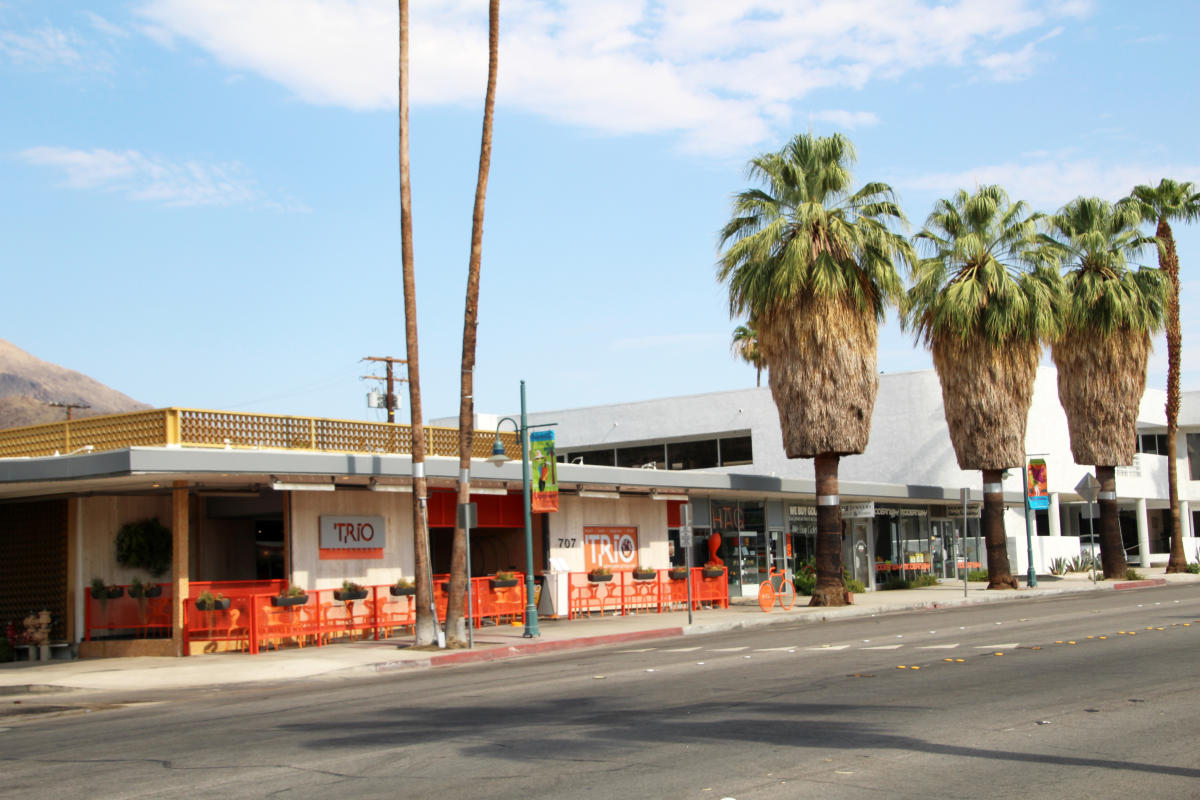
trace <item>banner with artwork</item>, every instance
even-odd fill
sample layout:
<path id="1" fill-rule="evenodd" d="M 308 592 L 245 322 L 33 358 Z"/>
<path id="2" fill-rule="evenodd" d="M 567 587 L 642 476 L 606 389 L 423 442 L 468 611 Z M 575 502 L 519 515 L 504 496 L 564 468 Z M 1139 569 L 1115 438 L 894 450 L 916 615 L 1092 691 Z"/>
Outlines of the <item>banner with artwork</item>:
<path id="1" fill-rule="evenodd" d="M 535 513 L 559 511 L 557 483 L 557 462 L 555 448 L 554 431 L 547 431 L 530 432 L 531 509 Z"/>
<path id="2" fill-rule="evenodd" d="M 1047 469 L 1045 460 L 1041 458 L 1029 459 L 1027 471 L 1027 494 L 1029 508 L 1035 510 L 1049 509 L 1049 502 L 1047 478 Z"/>

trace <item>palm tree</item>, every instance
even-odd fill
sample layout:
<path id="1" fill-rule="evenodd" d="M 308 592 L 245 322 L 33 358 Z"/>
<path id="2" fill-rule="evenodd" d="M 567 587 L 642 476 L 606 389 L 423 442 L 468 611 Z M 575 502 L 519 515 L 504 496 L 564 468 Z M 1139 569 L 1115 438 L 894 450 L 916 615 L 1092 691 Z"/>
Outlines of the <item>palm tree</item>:
<path id="1" fill-rule="evenodd" d="M 1052 346 L 1052 357 L 1058 369 L 1058 394 L 1067 416 L 1074 462 L 1095 465 L 1099 489 L 1102 564 L 1105 578 L 1124 577 L 1127 570 L 1116 503 L 1115 465 L 1132 463 L 1136 447 L 1136 419 L 1145 384 L 1151 334 L 1162 326 L 1168 284 L 1162 271 L 1150 268 L 1131 269 L 1131 263 L 1154 238 L 1140 235 L 1138 210 L 1130 203 L 1114 205 L 1098 198 L 1077 198 L 1047 220 L 1046 253 L 1067 267 L 1060 310 L 1062 327 Z"/>
<path id="2" fill-rule="evenodd" d="M 458 504 L 470 503 L 470 483 L 469 474 L 473 444 L 474 422 L 473 397 L 473 376 L 475 363 L 484 212 L 491 153 L 496 81 L 498 65 L 499 0 L 489 0 L 489 63 L 479 165 L 474 206 L 464 318 L 459 427 L 459 441 L 460 479 L 458 483 Z M 452 546 L 447 616 L 448 645 L 466 645 L 465 608 L 467 531 L 456 523 Z"/>
<path id="3" fill-rule="evenodd" d="M 903 302 L 903 321 L 931 351 L 941 385 L 946 420 L 960 469 L 982 471 L 984 502 L 981 524 L 986 543 L 989 589 L 1014 589 L 1019 587 L 1009 568 L 1003 513 L 1002 472 L 1024 463 L 1026 424 L 1043 341 L 1051 338 L 1055 330 L 1055 299 L 1061 283 L 1056 269 L 1032 266 L 1030 256 L 1037 238 L 1036 222 L 1041 215 L 1030 214 L 1024 202 L 1011 203 L 1001 186 L 979 186 L 972 195 L 961 189 L 950 199 L 939 200 L 915 239 L 931 254 L 918 263 L 914 282 Z"/>
<path id="4" fill-rule="evenodd" d="M 758 341 L 758 335 L 754 327 L 754 322 L 750 321 L 747 325 L 740 325 L 735 328 L 731 344 L 731 349 L 735 356 L 739 357 L 745 362 L 756 366 L 756 386 L 761 387 L 761 373 L 764 363 Z"/>
<path id="5" fill-rule="evenodd" d="M 780 152 L 761 155 L 749 162 L 748 177 L 764 185 L 735 195 L 732 219 L 721 229 L 718 280 L 728 283 L 731 316 L 747 315 L 754 323 L 781 424 L 785 454 L 790 458 L 814 458 L 818 512 L 816 552 L 817 581 L 810 605 L 844 605 L 847 601 L 842 574 L 840 507 L 838 497 L 838 468 L 841 455 L 861 453 L 867 444 L 878 383 L 876 333 L 887 306 L 902 297 L 902 285 L 895 263 L 913 264 L 912 246 L 888 225 L 906 221 L 888 185 L 871 182 L 851 192 L 852 143 L 840 134 L 822 138 L 802 133 L 791 140 Z"/>
<path id="6" fill-rule="evenodd" d="M 1133 189 L 1130 201 L 1136 205 L 1143 222 L 1156 224 L 1159 266 L 1169 280 L 1169 293 L 1166 322 L 1166 334 L 1168 358 L 1168 375 L 1166 404 L 1168 477 L 1170 510 L 1169 525 L 1170 555 L 1166 571 L 1170 573 L 1186 571 L 1187 564 L 1182 541 L 1177 468 L 1177 436 L 1180 401 L 1181 337 L 1179 302 L 1179 264 L 1170 221 L 1193 222 L 1200 218 L 1200 194 L 1192 183 L 1162 179 L 1157 187 L 1142 184 Z"/>
<path id="7" fill-rule="evenodd" d="M 399 24 L 398 98 L 399 104 L 399 160 L 401 211 L 402 264 L 412 440 L 413 510 L 413 533 L 416 612 L 414 630 L 415 645 L 422 646 L 434 643 L 437 624 L 428 556 L 427 489 L 424 468 L 426 446 L 420 394 L 415 277 L 413 262 L 413 246 L 409 149 L 408 20 L 408 0 L 398 0 Z"/>

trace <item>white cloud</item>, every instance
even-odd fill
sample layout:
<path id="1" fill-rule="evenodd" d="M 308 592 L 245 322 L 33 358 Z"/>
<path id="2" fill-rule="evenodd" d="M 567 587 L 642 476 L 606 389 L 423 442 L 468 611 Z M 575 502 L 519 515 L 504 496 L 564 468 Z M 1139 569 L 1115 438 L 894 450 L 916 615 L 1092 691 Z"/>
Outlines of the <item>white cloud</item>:
<path id="1" fill-rule="evenodd" d="M 0 30 L 0 52 L 15 64 L 26 68 L 45 69 L 58 66 L 79 67 L 86 63 L 79 49 L 79 39 L 72 33 L 48 26 L 26 33 L 19 33 L 7 30 Z"/>
<path id="2" fill-rule="evenodd" d="M 1024 200 L 1035 208 L 1045 211 L 1055 210 L 1077 196 L 1097 196 L 1113 201 L 1127 195 L 1134 186 L 1140 184 L 1157 184 L 1162 177 L 1171 176 L 1178 180 L 1200 180 L 1200 164 L 1113 164 L 1094 159 L 1069 160 L 1039 153 L 1036 159 L 980 166 L 956 172 L 938 173 L 897 181 L 898 188 L 933 191 L 946 196 L 958 189 L 993 183 L 1002 185 L 1012 198 Z"/>
<path id="3" fill-rule="evenodd" d="M 937 2 L 929 0 L 639 0 L 513 0 L 502 7 L 499 104 L 606 133 L 667 133 L 679 135 L 684 149 L 734 153 L 767 140 L 808 113 L 799 105 L 815 89 L 861 86 L 925 67 L 950 65 L 1011 79 L 1015 66 L 1032 64 L 1033 47 L 1045 36 L 1012 52 L 1008 39 L 1038 33 L 1059 19 L 1088 13 L 1088 4 L 1008 0 Z M 180 40 L 198 46 L 231 70 L 252 72 L 283 85 L 306 102 L 360 109 L 394 108 L 396 100 L 396 5 L 368 0 L 145 0 L 137 11 L 154 40 L 173 46 Z M 470 0 L 413 0 L 410 12 L 411 88 L 414 104 L 481 104 L 486 74 L 486 7 Z M 817 111 L 829 122 L 865 125 L 877 122 L 870 112 Z"/>
<path id="4" fill-rule="evenodd" d="M 810 117 L 817 121 L 828 122 L 839 127 L 851 130 L 857 128 L 877 125 L 880 121 L 877 115 L 871 112 L 856 112 L 841 110 L 825 110 L 810 113 Z"/>
<path id="5" fill-rule="evenodd" d="M 239 163 L 204 163 L 192 160 L 176 162 L 130 150 L 120 152 L 101 149 L 85 150 L 43 146 L 25 149 L 19 155 L 26 163 L 60 169 L 65 177 L 64 185 L 70 188 L 113 192 L 138 200 L 169 206 L 223 206 L 260 204 L 265 208 L 282 211 L 305 211 L 306 207 L 294 200 L 263 201 L 253 181 Z"/>

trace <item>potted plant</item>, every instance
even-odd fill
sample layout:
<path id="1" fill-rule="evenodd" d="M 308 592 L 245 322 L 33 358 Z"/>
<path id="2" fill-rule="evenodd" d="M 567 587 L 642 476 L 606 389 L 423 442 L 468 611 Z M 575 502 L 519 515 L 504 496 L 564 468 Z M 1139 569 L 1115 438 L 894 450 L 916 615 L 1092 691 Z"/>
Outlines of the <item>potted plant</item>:
<path id="1" fill-rule="evenodd" d="M 271 597 L 271 604 L 274 606 L 297 606 L 306 604 L 308 601 L 308 596 L 303 588 L 295 585 L 291 585 L 284 594 Z"/>
<path id="2" fill-rule="evenodd" d="M 106 585 L 103 579 L 97 577 L 92 579 L 91 583 L 90 592 L 93 599 L 104 601 L 121 597 L 124 593 L 123 587 L 116 585 Z"/>
<path id="3" fill-rule="evenodd" d="M 682 581 L 687 579 L 688 569 L 686 566 L 677 566 L 669 568 L 668 575 L 669 579 L 675 581 Z"/>
<path id="4" fill-rule="evenodd" d="M 702 569 L 702 574 L 704 578 L 719 578 L 724 574 L 725 570 L 724 566 L 711 561 L 705 564 Z"/>
<path id="5" fill-rule="evenodd" d="M 633 580 L 646 581 L 655 579 L 657 575 L 657 571 L 652 568 L 648 568 L 638 565 L 633 569 Z"/>
<path id="6" fill-rule="evenodd" d="M 341 589 L 335 589 L 333 593 L 336 600 L 347 601 L 361 600 L 367 597 L 368 591 L 365 587 L 359 584 L 348 580 L 344 580 Z"/>
<path id="7" fill-rule="evenodd" d="M 135 576 L 129 588 L 129 596 L 138 599 L 159 597 L 162 593 L 162 585 L 151 583 L 143 583 Z"/>
<path id="8" fill-rule="evenodd" d="M 215 594 L 210 591 L 204 591 L 196 598 L 195 603 L 197 609 L 201 611 L 208 611 L 229 610 L 231 599 L 219 593 Z"/>
<path id="9" fill-rule="evenodd" d="M 511 571 L 497 571 L 491 579 L 491 586 L 493 589 L 514 587 L 519 583 L 516 573 Z"/>
<path id="10" fill-rule="evenodd" d="M 397 579 L 395 583 L 389 587 L 389 591 L 392 596 L 410 596 L 415 594 L 415 586 L 411 580 L 402 577 Z"/>
<path id="11" fill-rule="evenodd" d="M 613 576 L 610 568 L 606 567 L 597 567 L 587 573 L 588 581 L 593 583 L 602 582 L 607 582 L 611 581 Z"/>

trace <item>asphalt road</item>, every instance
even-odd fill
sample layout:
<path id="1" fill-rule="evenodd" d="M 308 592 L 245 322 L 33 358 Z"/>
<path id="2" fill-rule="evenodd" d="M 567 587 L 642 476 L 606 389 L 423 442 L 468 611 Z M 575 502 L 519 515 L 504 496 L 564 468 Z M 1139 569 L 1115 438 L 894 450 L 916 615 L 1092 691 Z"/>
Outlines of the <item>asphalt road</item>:
<path id="1" fill-rule="evenodd" d="M 63 695 L 0 698 L 0 796 L 44 798 L 398 798 L 759 798 L 1200 797 L 1200 585 L 1184 586 L 872 617 L 819 625 L 790 625 L 434 671 L 167 694 Z"/>

